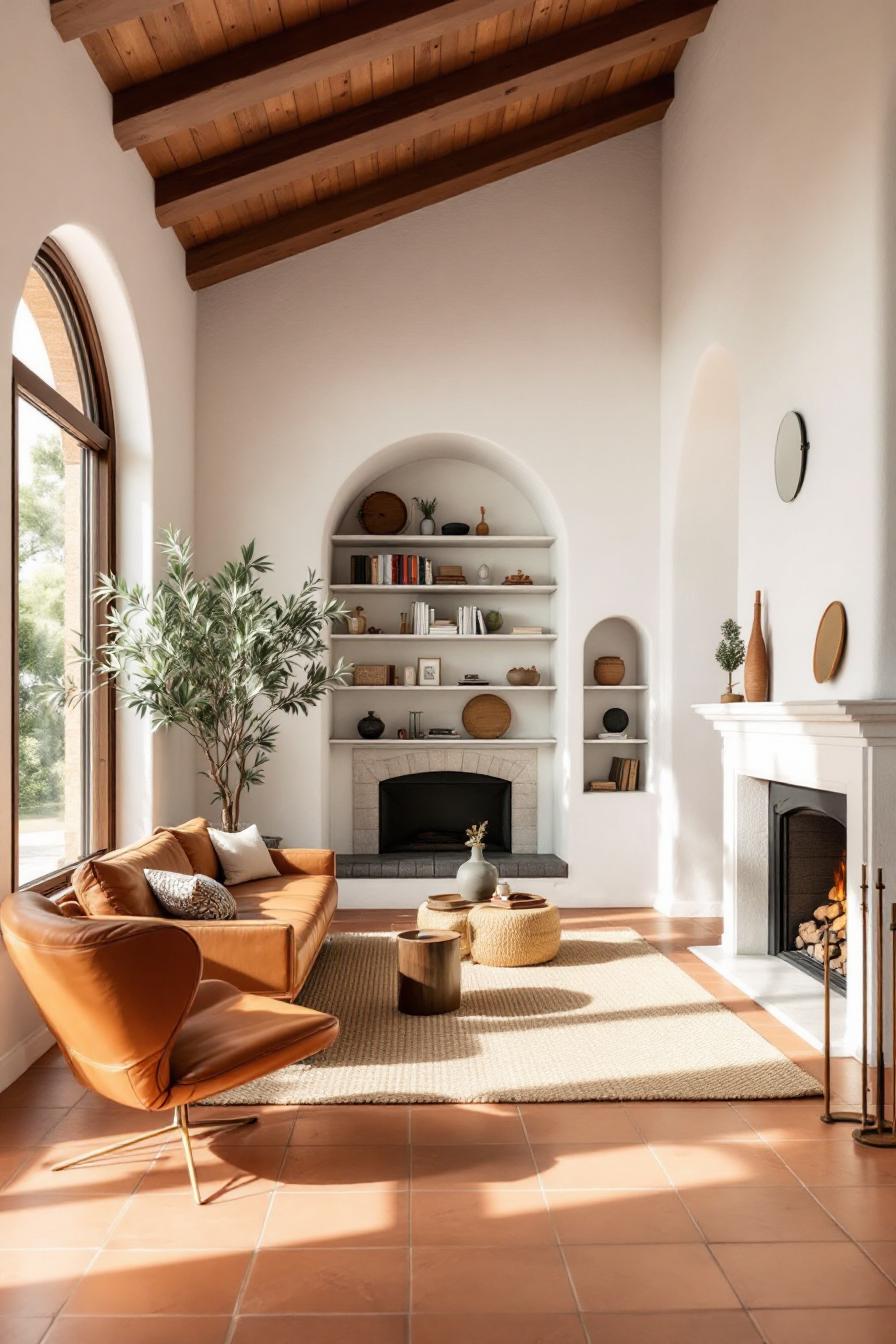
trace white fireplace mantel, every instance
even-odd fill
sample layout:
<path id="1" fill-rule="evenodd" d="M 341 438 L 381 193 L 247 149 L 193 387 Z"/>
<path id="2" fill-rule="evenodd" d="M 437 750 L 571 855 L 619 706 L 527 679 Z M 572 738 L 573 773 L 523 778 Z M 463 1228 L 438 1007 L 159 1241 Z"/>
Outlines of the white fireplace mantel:
<path id="1" fill-rule="evenodd" d="M 838 1053 L 854 1054 L 861 1039 L 861 875 L 863 862 L 871 875 L 880 866 L 887 886 L 883 926 L 888 927 L 891 901 L 896 898 L 896 700 L 882 700 L 829 700 L 695 705 L 694 710 L 721 733 L 723 773 L 723 937 L 721 949 L 700 949 L 700 954 L 811 1043 L 819 1045 L 822 1034 L 822 997 L 820 987 L 809 977 L 768 954 L 768 785 L 772 781 L 843 794 L 847 809 L 847 876 L 849 967 L 846 998 L 833 1001 Z M 878 931 L 873 898 L 870 913 L 872 947 Z M 873 972 L 869 977 L 872 1003 L 875 985 Z M 890 958 L 887 934 L 885 967 Z"/>

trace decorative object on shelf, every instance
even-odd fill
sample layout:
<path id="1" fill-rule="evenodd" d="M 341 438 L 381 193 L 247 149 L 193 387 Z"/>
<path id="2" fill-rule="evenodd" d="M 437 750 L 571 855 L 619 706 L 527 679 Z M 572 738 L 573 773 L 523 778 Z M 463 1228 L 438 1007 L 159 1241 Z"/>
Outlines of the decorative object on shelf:
<path id="1" fill-rule="evenodd" d="M 485 506 L 480 506 L 480 521 L 476 526 L 475 530 L 476 534 L 482 536 L 489 535 L 490 531 L 490 526 L 485 520 L 485 515 L 486 511 Z"/>
<path id="2" fill-rule="evenodd" d="M 373 686 L 378 687 L 387 686 L 394 683 L 394 667 L 390 665 L 377 665 L 355 664 L 352 670 L 353 684 L 357 686 L 369 687 Z"/>
<path id="3" fill-rule="evenodd" d="M 423 723 L 423 716 L 421 711 L 409 711 L 409 723 L 408 732 L 411 740 L 420 740 L 424 738 Z"/>
<path id="4" fill-rule="evenodd" d="M 484 563 L 479 566 L 477 573 L 477 577 L 480 583 L 485 585 L 489 583 L 491 576 L 491 572 L 490 567 Z"/>
<path id="5" fill-rule="evenodd" d="M 412 633 L 410 626 L 407 612 L 401 612 L 400 617 L 399 634 L 406 635 Z"/>
<path id="6" fill-rule="evenodd" d="M 456 586 L 468 583 L 467 582 L 462 565 L 452 564 L 442 564 L 437 567 L 434 582 L 435 586 L 442 585 Z"/>
<path id="7" fill-rule="evenodd" d="M 398 740 L 402 741 L 406 741 L 409 737 L 408 730 L 404 728 L 399 728 L 397 732 L 397 736 Z"/>
<path id="8" fill-rule="evenodd" d="M 626 758 L 614 757 L 612 760 L 609 775 L 609 780 L 615 783 L 617 791 L 635 791 L 638 786 L 638 779 L 640 771 L 640 761 L 636 758 Z"/>
<path id="9" fill-rule="evenodd" d="M 496 739 L 504 736 L 510 726 L 512 717 L 511 708 L 507 702 L 495 694 L 483 694 L 473 698 L 465 705 L 462 715 L 463 726 L 472 737 L 478 739 Z"/>
<path id="10" fill-rule="evenodd" d="M 365 716 L 357 722 L 357 730 L 360 737 L 366 740 L 376 739 L 383 735 L 385 728 L 385 723 L 370 709 Z"/>
<path id="11" fill-rule="evenodd" d="M 406 666 L 403 670 L 403 684 L 407 687 L 412 687 L 416 685 L 416 679 L 417 677 L 416 668 L 412 666 Z"/>
<path id="12" fill-rule="evenodd" d="M 492 610 L 485 613 L 485 624 L 488 632 L 492 634 L 497 633 L 503 627 L 503 616 L 498 610 Z"/>
<path id="13" fill-rule="evenodd" d="M 457 874 L 457 881 L 459 892 L 464 899 L 472 903 L 479 903 L 490 900 L 495 892 L 499 876 L 497 868 L 484 858 L 485 836 L 489 822 L 485 821 L 468 827 L 466 845 L 471 851 L 470 858 L 459 867 Z"/>
<path id="14" fill-rule="evenodd" d="M 207 777 L 213 782 L 212 800 L 221 804 L 221 831 L 234 833 L 239 826 L 241 801 L 248 790 L 261 785 L 285 715 L 309 712 L 328 692 L 347 683 L 351 670 L 340 660 L 331 672 L 322 661 L 324 630 L 345 617 L 345 608 L 335 600 L 320 601 L 320 582 L 312 572 L 298 591 L 275 599 L 267 591 L 273 566 L 268 556 L 256 554 L 254 540 L 242 546 L 238 556 L 210 578 L 195 575 L 192 541 L 174 529 L 165 529 L 158 540 L 166 570 L 153 588 L 130 584 L 114 574 L 103 576 L 91 596 L 101 611 L 105 639 L 92 649 L 77 650 L 77 683 L 68 670 L 55 684 L 52 703 L 59 709 L 79 706 L 93 689 L 121 686 L 124 703 L 156 728 L 178 727 L 204 750 Z"/>
<path id="15" fill-rule="evenodd" d="M 347 618 L 346 622 L 348 633 L 355 635 L 363 634 L 367 631 L 368 623 L 366 615 L 363 607 L 359 605 L 354 608 Z"/>
<path id="16" fill-rule="evenodd" d="M 505 577 L 501 584 L 504 586 L 528 586 L 532 585 L 533 581 L 531 577 L 519 568 L 517 571 Z"/>
<path id="17" fill-rule="evenodd" d="M 443 535 L 452 536 L 464 536 L 470 533 L 470 525 L 466 523 L 453 522 L 443 524 L 440 530 Z"/>
<path id="18" fill-rule="evenodd" d="M 408 510 L 401 498 L 393 493 L 385 491 L 376 491 L 367 496 L 359 509 L 358 518 L 365 531 L 375 535 L 396 535 L 404 531 L 408 521 Z"/>
<path id="19" fill-rule="evenodd" d="M 369 635 L 375 635 L 382 634 L 383 632 L 382 628 L 374 626 L 369 626 L 366 633 Z"/>
<path id="20" fill-rule="evenodd" d="M 423 656 L 417 659 L 417 680 L 419 686 L 439 686 L 441 682 L 441 657 Z"/>
<path id="21" fill-rule="evenodd" d="M 785 502 L 792 502 L 799 493 L 803 484 L 807 462 L 808 441 L 805 422 L 800 412 L 788 411 L 781 420 L 778 430 L 775 449 L 775 480 L 779 497 Z"/>
<path id="22" fill-rule="evenodd" d="M 529 668 L 517 667 L 509 669 L 505 678 L 510 686 L 536 686 L 540 684 L 541 674 L 539 670 L 533 666 Z"/>
<path id="23" fill-rule="evenodd" d="M 514 626 L 512 629 L 512 634 L 525 636 L 540 635 L 543 633 L 543 626 Z"/>
<path id="24" fill-rule="evenodd" d="M 744 685 L 747 702 L 767 702 L 769 694 L 769 665 L 767 648 L 762 630 L 762 617 L 761 590 L 755 590 L 753 624 L 747 648 L 744 672 Z"/>
<path id="25" fill-rule="evenodd" d="M 847 633 L 846 609 L 841 601 L 834 601 L 828 605 L 821 618 L 816 637 L 813 654 L 813 672 L 816 682 L 822 683 L 832 679 L 838 672 L 845 648 Z"/>
<path id="26" fill-rule="evenodd" d="M 459 738 L 459 733 L 456 727 L 431 727 L 428 731 L 427 736 L 431 738 L 437 738 L 441 739 L 452 738 Z"/>
<path id="27" fill-rule="evenodd" d="M 734 692 L 733 674 L 744 664 L 745 650 L 740 625 L 732 618 L 727 618 L 721 625 L 721 638 L 715 653 L 715 659 L 722 669 L 728 673 L 728 688 L 720 697 L 720 703 L 741 703 L 744 695 Z"/>
<path id="28" fill-rule="evenodd" d="M 605 712 L 602 722 L 607 734 L 623 734 L 627 730 L 630 721 L 628 713 L 620 707 L 612 707 Z"/>
<path id="29" fill-rule="evenodd" d="M 419 526 L 420 535 L 433 535 L 435 531 L 435 524 L 434 517 L 438 502 L 437 498 L 429 499 L 414 497 L 414 502 L 418 507 L 422 516 Z"/>
<path id="30" fill-rule="evenodd" d="M 587 791 L 594 792 L 617 792 L 617 784 L 615 780 L 593 780 L 588 782 Z"/>
<path id="31" fill-rule="evenodd" d="M 460 686 L 473 687 L 490 685 L 490 681 L 482 677 L 478 674 L 468 672 L 458 684 Z"/>
<path id="32" fill-rule="evenodd" d="M 621 684 L 625 675 L 625 662 L 620 656 L 601 656 L 594 662 L 594 678 L 596 684 L 613 686 Z"/>

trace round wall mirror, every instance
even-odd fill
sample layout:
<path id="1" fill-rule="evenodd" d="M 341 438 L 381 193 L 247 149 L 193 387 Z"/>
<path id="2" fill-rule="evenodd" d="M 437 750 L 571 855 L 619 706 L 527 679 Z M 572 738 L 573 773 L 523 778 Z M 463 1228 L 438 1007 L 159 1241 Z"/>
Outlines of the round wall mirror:
<path id="1" fill-rule="evenodd" d="M 788 411 L 781 420 L 778 431 L 775 452 L 775 477 L 778 494 L 783 501 L 790 502 L 794 500 L 802 487 L 806 465 L 808 445 L 805 422 L 797 411 Z"/>

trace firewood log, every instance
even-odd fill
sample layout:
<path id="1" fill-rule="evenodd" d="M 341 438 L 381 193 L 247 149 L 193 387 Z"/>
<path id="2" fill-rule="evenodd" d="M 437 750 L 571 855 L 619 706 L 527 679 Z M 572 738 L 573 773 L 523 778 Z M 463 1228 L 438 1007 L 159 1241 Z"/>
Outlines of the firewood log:
<path id="1" fill-rule="evenodd" d="M 820 921 L 833 920 L 841 914 L 842 908 L 840 903 L 835 901 L 818 907 L 813 912 L 815 919 Z"/>

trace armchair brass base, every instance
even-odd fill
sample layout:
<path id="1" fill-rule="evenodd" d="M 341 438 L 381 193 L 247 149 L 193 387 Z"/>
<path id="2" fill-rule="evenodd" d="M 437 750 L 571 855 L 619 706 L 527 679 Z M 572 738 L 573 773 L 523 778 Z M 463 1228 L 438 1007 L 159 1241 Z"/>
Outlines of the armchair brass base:
<path id="1" fill-rule="evenodd" d="M 52 1171 L 60 1171 L 171 1133 L 179 1134 L 183 1147 L 191 1186 L 196 1203 L 200 1205 L 204 1202 L 200 1193 L 190 1139 L 190 1130 L 202 1127 L 230 1129 L 246 1126 L 257 1122 L 257 1116 L 229 1118 L 215 1118 L 200 1120 L 190 1120 L 188 1106 L 175 1106 L 172 1120 L 169 1124 L 147 1133 L 99 1148 L 52 1166 Z"/>

